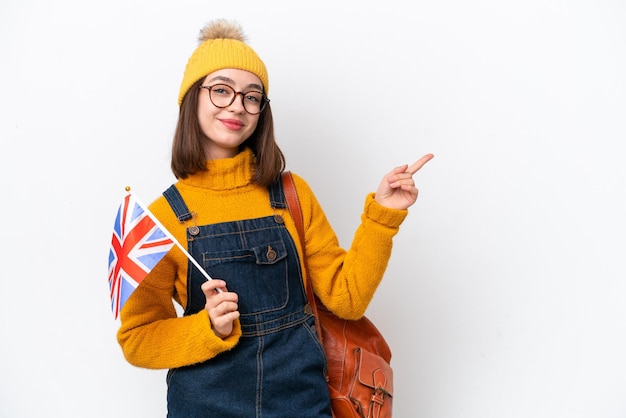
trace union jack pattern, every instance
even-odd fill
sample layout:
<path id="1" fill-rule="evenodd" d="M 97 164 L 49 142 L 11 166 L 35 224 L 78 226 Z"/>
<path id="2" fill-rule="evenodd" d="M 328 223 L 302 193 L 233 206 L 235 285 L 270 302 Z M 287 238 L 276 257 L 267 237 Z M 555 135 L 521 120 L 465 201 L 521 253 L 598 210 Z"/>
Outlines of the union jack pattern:
<path id="1" fill-rule="evenodd" d="M 109 275 L 108 280 L 110 292 L 111 307 L 116 320 L 122 307 L 128 298 L 147 275 L 172 247 L 175 243 L 168 233 L 164 230 L 149 211 L 142 206 L 132 194 L 128 192 L 118 210 L 113 230 L 109 259 Z"/>

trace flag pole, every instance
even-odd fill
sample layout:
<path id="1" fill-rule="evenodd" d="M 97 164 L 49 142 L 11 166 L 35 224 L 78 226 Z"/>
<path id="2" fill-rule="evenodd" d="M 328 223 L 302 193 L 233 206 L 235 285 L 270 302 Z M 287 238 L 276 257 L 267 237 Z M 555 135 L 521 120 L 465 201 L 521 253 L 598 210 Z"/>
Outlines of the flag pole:
<path id="1" fill-rule="evenodd" d="M 212 278 L 199 264 L 167 229 L 160 222 L 148 209 L 140 200 L 134 193 L 131 193 L 131 189 L 129 185 L 125 187 L 126 192 L 133 195 L 134 198 L 137 203 L 159 227 L 160 229 L 164 231 L 167 235 L 177 246 L 186 256 L 192 263 L 203 275 L 207 280 L 212 280 Z M 219 288 L 218 291 L 222 291 Z"/>

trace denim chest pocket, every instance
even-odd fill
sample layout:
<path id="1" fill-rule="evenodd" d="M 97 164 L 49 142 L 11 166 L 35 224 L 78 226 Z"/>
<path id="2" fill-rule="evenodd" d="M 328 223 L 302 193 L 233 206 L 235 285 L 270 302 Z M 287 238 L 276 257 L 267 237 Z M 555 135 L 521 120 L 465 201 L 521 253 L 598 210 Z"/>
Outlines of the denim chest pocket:
<path id="1" fill-rule="evenodd" d="M 258 265 L 269 265 L 277 263 L 283 260 L 287 257 L 287 252 L 283 241 L 279 240 L 246 249 L 241 249 L 214 251 L 203 253 L 203 262 L 206 268 L 210 268 L 218 265 L 222 263 L 237 262 L 252 262 Z"/>
<path id="2" fill-rule="evenodd" d="M 204 252 L 202 261 L 206 270 L 212 277 L 221 279 L 226 281 L 228 290 L 237 293 L 239 298 L 239 310 L 242 315 L 255 314 L 277 310 L 285 307 L 288 301 L 288 256 L 285 244 L 281 239 L 243 249 L 239 249 Z"/>

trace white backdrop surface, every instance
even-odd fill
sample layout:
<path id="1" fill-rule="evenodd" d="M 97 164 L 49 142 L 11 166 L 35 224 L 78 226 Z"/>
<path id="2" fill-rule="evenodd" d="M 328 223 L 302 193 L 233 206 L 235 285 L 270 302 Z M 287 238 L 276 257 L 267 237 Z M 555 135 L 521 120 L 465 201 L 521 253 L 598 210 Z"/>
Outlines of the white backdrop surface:
<path id="1" fill-rule="evenodd" d="M 524 1 L 472 0 L 356 2 L 156 1 L 1 0 L 0 7 L 0 118 L 3 244 L 0 272 L 0 376 L 0 416 L 5 418 L 58 417 L 165 417 L 165 371 L 140 370 L 126 363 L 114 337 L 118 326 L 110 311 L 107 284 L 107 259 L 114 216 L 127 184 L 145 201 L 151 201 L 174 180 L 169 170 L 169 149 L 177 113 L 176 99 L 183 69 L 203 23 L 219 16 L 239 20 L 270 71 L 270 93 L 279 143 L 287 156 L 288 168 L 304 176 L 315 190 L 343 245 L 349 246 L 366 195 L 391 168 L 431 152 L 437 156 L 416 176 L 421 195 L 398 235 L 387 274 L 368 312 L 392 344 L 396 384 L 395 416 L 401 418 L 623 418 L 626 414 L 626 168 L 623 143 L 626 137 L 626 3 L 620 0 Z"/>

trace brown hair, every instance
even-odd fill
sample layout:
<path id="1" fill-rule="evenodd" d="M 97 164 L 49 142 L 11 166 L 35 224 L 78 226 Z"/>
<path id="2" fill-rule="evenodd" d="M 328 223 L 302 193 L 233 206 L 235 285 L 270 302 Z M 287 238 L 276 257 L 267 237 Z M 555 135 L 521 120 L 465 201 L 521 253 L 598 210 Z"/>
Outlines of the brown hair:
<path id="1" fill-rule="evenodd" d="M 197 115 L 198 98 L 200 87 L 204 79 L 200 79 L 194 83 L 185 95 L 180 106 L 179 116 L 173 141 L 172 148 L 171 168 L 176 179 L 183 179 L 198 172 L 207 170 L 204 151 L 201 143 L 207 139 L 200 127 Z M 251 149 L 256 158 L 256 166 L 251 181 L 257 185 L 268 186 L 277 179 L 285 168 L 285 157 L 275 141 L 271 108 L 269 102 L 260 115 L 256 129 L 253 133 L 240 147 L 240 151 L 247 147 Z"/>

